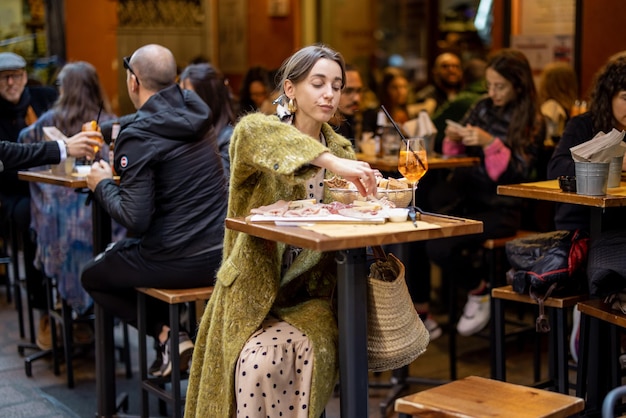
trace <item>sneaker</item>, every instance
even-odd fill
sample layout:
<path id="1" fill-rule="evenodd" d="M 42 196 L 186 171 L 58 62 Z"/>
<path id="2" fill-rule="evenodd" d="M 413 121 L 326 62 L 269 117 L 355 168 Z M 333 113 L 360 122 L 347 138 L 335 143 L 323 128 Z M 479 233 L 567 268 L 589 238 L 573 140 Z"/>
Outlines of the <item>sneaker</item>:
<path id="1" fill-rule="evenodd" d="M 160 350 L 157 351 L 157 356 L 151 365 L 148 370 L 148 373 L 153 376 L 157 377 L 161 376 L 161 368 L 163 364 L 163 362 L 162 355 Z"/>
<path id="2" fill-rule="evenodd" d="M 573 312 L 573 320 L 572 331 L 570 337 L 569 343 L 570 347 L 570 353 L 575 363 L 579 362 L 578 361 L 579 338 L 580 326 L 580 319 L 581 313 L 575 305 Z"/>
<path id="3" fill-rule="evenodd" d="M 626 354 L 621 354 L 618 359 L 619 359 L 619 362 L 621 370 L 622 370 L 626 369 Z"/>
<path id="4" fill-rule="evenodd" d="M 50 322 L 49 315 L 45 314 L 40 316 L 39 327 L 36 339 L 36 344 L 42 351 L 51 350 L 52 348 L 52 340 Z"/>
<path id="5" fill-rule="evenodd" d="M 460 335 L 465 336 L 469 336 L 474 334 L 481 330 L 488 324 L 490 317 L 490 298 L 489 294 L 481 295 L 468 294 L 468 300 L 464 308 L 463 314 L 457 325 L 457 330 Z"/>
<path id="6" fill-rule="evenodd" d="M 193 343 L 186 332 L 179 332 L 179 346 L 178 346 L 180 370 L 184 372 L 188 370 L 194 346 Z M 162 359 L 162 364 L 160 370 L 160 376 L 167 376 L 171 374 L 172 367 L 171 362 L 171 345 L 169 335 L 168 338 L 165 342 L 160 344 L 160 348 Z"/>
<path id="7" fill-rule="evenodd" d="M 422 321 L 429 333 L 430 338 L 430 342 L 438 338 L 442 335 L 442 329 L 439 325 L 431 316 L 428 316 Z"/>

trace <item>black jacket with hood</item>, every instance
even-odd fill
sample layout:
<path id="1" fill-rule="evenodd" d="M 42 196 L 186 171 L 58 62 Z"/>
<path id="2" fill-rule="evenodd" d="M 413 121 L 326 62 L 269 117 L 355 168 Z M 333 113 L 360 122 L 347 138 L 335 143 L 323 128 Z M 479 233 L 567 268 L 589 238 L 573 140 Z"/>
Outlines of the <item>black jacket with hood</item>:
<path id="1" fill-rule="evenodd" d="M 161 260 L 189 257 L 209 250 L 220 249 L 222 245 L 227 202 L 225 182 L 214 136 L 204 137 L 210 126 L 210 109 L 195 93 L 173 85 L 154 94 L 131 118 L 125 119 L 115 145 L 114 169 L 121 179 L 118 187 L 113 180 L 100 181 L 95 191 L 95 196 L 109 214 L 141 240 L 141 254 L 148 259 Z"/>

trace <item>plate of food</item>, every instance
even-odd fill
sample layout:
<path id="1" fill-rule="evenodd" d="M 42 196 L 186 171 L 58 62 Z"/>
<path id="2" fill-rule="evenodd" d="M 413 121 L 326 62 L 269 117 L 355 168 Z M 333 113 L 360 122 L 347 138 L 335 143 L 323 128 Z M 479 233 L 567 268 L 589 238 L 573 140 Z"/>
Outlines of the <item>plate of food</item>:
<path id="1" fill-rule="evenodd" d="M 252 209 L 249 219 L 252 222 L 279 222 L 283 224 L 291 222 L 295 223 L 302 222 L 348 222 L 385 223 L 385 216 L 380 205 L 374 202 L 355 202 L 352 204 L 345 204 L 338 202 L 333 202 L 329 204 L 317 203 L 307 200 L 290 202 L 281 200 L 269 205 Z"/>

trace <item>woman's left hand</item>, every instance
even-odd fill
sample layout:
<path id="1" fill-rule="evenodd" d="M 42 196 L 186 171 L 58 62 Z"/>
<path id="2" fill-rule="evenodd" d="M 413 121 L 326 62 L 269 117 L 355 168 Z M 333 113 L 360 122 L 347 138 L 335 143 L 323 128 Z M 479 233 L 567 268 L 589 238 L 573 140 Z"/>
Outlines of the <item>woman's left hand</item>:
<path id="1" fill-rule="evenodd" d="M 468 125 L 465 132 L 462 137 L 462 143 L 467 146 L 480 146 L 485 147 L 489 145 L 493 142 L 494 138 L 492 135 L 480 128 L 470 125 Z"/>

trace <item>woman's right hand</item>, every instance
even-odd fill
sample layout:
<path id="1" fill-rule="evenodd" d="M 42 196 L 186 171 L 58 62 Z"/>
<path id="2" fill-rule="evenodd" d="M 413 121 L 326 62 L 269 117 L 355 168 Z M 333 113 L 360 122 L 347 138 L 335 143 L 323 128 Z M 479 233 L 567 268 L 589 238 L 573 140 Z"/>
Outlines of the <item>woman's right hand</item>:
<path id="1" fill-rule="evenodd" d="M 368 163 L 361 161 L 339 158 L 328 152 L 325 152 L 312 161 L 314 165 L 325 168 L 342 177 L 356 186 L 362 196 L 375 195 L 377 188 L 376 174 L 378 170 L 372 169 Z"/>

